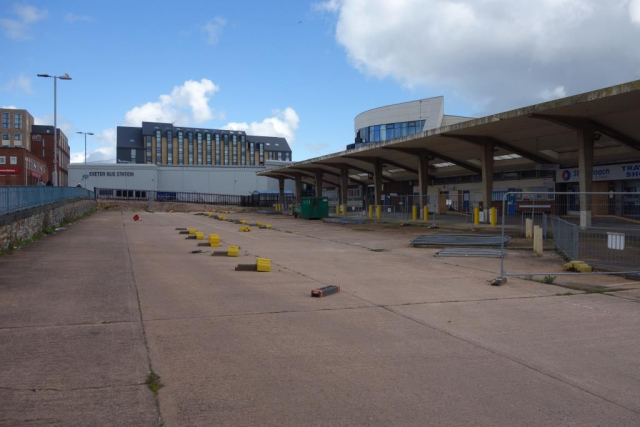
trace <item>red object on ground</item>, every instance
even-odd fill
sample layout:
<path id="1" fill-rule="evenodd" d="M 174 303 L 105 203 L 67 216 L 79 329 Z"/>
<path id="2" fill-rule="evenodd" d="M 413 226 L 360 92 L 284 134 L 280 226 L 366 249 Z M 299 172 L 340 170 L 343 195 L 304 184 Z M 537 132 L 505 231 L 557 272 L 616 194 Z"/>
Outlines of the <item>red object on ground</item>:
<path id="1" fill-rule="evenodd" d="M 139 216 L 137 215 L 138 214 L 134 215 L 133 219 L 135 220 L 133 221 L 137 221 L 139 220 Z"/>

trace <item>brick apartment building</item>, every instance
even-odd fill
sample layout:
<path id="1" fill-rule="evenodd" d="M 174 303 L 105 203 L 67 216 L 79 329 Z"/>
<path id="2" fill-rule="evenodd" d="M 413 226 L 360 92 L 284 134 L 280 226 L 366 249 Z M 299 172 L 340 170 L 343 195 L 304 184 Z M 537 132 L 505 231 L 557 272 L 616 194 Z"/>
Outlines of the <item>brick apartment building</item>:
<path id="1" fill-rule="evenodd" d="M 54 167 L 54 156 L 53 149 L 54 143 L 53 126 L 37 125 L 33 125 L 31 135 L 31 153 L 35 155 L 46 162 L 49 171 L 53 175 Z M 68 186 L 68 166 L 70 162 L 70 153 L 67 136 L 58 128 L 58 166 L 57 170 L 58 176 L 58 186 Z"/>
<path id="2" fill-rule="evenodd" d="M 33 116 L 26 110 L 20 109 L 10 109 L 2 108 L 0 111 L 0 123 L 1 143 L 2 147 L 22 147 L 29 151 L 31 147 L 30 142 L 30 137 L 34 120 Z"/>
<path id="3" fill-rule="evenodd" d="M 46 183 L 50 178 L 49 172 L 46 163 L 42 160 L 22 147 L 0 147 L 0 185 L 11 186 L 37 185 L 40 180 Z"/>

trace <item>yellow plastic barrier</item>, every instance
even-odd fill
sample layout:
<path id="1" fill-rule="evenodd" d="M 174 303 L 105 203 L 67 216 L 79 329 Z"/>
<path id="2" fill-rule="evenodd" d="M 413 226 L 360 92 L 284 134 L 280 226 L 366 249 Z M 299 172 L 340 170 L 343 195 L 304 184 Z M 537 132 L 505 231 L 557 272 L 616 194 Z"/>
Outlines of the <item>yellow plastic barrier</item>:
<path id="1" fill-rule="evenodd" d="M 260 227 L 263 225 L 262 222 L 256 222 L 256 224 L 259 228 Z"/>
<path id="2" fill-rule="evenodd" d="M 379 220 L 381 217 L 381 206 L 377 205 L 379 206 L 376 206 L 376 216 Z"/>
<path id="3" fill-rule="evenodd" d="M 220 245 L 220 239 L 219 235 L 215 234 L 210 234 L 208 238 L 209 242 L 211 247 L 219 247 Z"/>
<path id="4" fill-rule="evenodd" d="M 247 221 L 245 220 L 241 220 L 240 223 L 243 224 L 247 224 Z"/>
<path id="5" fill-rule="evenodd" d="M 490 222 L 492 227 L 495 227 L 497 222 L 497 210 L 495 207 L 491 207 L 493 208 L 490 208 Z"/>
<path id="6" fill-rule="evenodd" d="M 369 218 L 373 218 L 373 205 L 369 205 L 368 210 L 368 216 Z"/>
<path id="7" fill-rule="evenodd" d="M 244 232 L 250 232 L 251 230 L 251 228 L 249 226 L 245 225 L 240 227 L 239 231 Z"/>
<path id="8" fill-rule="evenodd" d="M 229 257 L 238 257 L 239 251 L 239 247 L 237 246 L 228 246 L 227 255 Z"/>
<path id="9" fill-rule="evenodd" d="M 413 206 L 412 209 L 412 218 L 415 222 L 417 220 L 418 214 L 418 208 L 417 206 Z"/>
<path id="10" fill-rule="evenodd" d="M 474 210 L 474 225 L 479 225 L 480 221 L 480 214 L 479 207 L 475 207 Z"/>
<path id="11" fill-rule="evenodd" d="M 197 240 L 204 240 L 204 233 L 202 232 L 196 232 L 195 235 Z"/>
<path id="12" fill-rule="evenodd" d="M 256 262 L 257 271 L 260 272 L 270 272 L 271 270 L 271 262 L 269 259 L 263 258 L 258 258 Z"/>
<path id="13" fill-rule="evenodd" d="M 190 228 L 188 229 L 189 235 L 195 235 L 197 231 L 195 228 Z"/>
<path id="14" fill-rule="evenodd" d="M 428 221 L 429 212 L 428 208 L 429 207 L 425 205 L 423 208 L 423 219 L 424 221 Z"/>
<path id="15" fill-rule="evenodd" d="M 267 229 L 271 229 L 272 228 L 271 224 L 266 224 L 265 227 Z"/>

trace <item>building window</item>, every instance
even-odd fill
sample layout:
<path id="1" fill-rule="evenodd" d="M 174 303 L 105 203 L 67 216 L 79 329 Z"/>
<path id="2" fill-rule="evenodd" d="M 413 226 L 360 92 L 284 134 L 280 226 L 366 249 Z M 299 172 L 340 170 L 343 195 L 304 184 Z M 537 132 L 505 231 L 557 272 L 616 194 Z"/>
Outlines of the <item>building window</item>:
<path id="1" fill-rule="evenodd" d="M 0 156 L 0 165 L 2 165 L 6 164 L 6 157 L 4 156 Z"/>
<path id="2" fill-rule="evenodd" d="M 17 165 L 17 156 L 10 156 L 10 164 L 13 165 Z"/>
<path id="3" fill-rule="evenodd" d="M 273 160 L 273 152 L 269 151 L 267 153 L 267 159 L 269 160 Z"/>
<path id="4" fill-rule="evenodd" d="M 178 164 L 183 166 L 184 162 L 184 142 L 183 133 L 184 132 L 180 131 L 177 133 L 178 137 Z"/>
<path id="5" fill-rule="evenodd" d="M 10 113 L 2 113 L 2 128 L 5 129 L 9 129 L 10 127 Z"/>
<path id="6" fill-rule="evenodd" d="M 194 158 L 193 153 L 194 155 L 194 150 L 193 133 L 191 132 L 187 132 L 188 144 L 188 163 L 189 165 L 193 165 Z"/>
<path id="7" fill-rule="evenodd" d="M 282 159 L 282 152 L 277 152 L 277 160 L 281 161 Z"/>
<path id="8" fill-rule="evenodd" d="M 22 146 L 22 139 L 21 137 L 22 135 L 18 133 L 14 134 L 14 146 Z"/>
<path id="9" fill-rule="evenodd" d="M 260 165 L 264 165 L 264 146 L 263 142 L 258 144 L 259 148 L 259 163 Z"/>
<path id="10" fill-rule="evenodd" d="M 254 142 L 250 142 L 249 144 L 250 150 L 250 164 L 251 166 L 255 166 L 255 146 Z"/>
<path id="11" fill-rule="evenodd" d="M 145 136 L 145 140 L 144 145 L 145 143 L 146 159 L 146 163 L 151 164 L 152 162 L 152 141 L 151 136 Z"/>
<path id="12" fill-rule="evenodd" d="M 172 131 L 168 130 L 167 133 L 167 164 L 173 164 L 173 138 Z"/>
<path id="13" fill-rule="evenodd" d="M 136 160 L 136 149 L 131 149 L 131 163 L 137 163 Z"/>
<path id="14" fill-rule="evenodd" d="M 224 165 L 229 165 L 229 136 L 226 134 L 223 135 L 224 143 Z"/>
<path id="15" fill-rule="evenodd" d="M 246 165 L 246 146 L 245 135 L 241 135 L 241 148 L 240 146 L 241 152 L 241 165 Z"/>
<path id="16" fill-rule="evenodd" d="M 232 164 L 234 165 L 238 165 L 238 152 L 237 135 L 233 134 L 235 135 L 232 135 Z"/>
<path id="17" fill-rule="evenodd" d="M 220 153 L 220 135 L 216 133 L 215 136 L 215 163 L 216 165 L 220 165 L 221 164 Z"/>
<path id="18" fill-rule="evenodd" d="M 14 129 L 22 129 L 22 114 L 20 113 L 14 113 Z"/>
<path id="19" fill-rule="evenodd" d="M 156 164 L 158 165 L 162 164 L 162 137 L 161 132 L 160 130 L 156 130 Z"/>
<path id="20" fill-rule="evenodd" d="M 197 164 L 202 166 L 203 162 L 203 154 L 202 133 L 198 131 L 197 136 L 197 149 L 198 157 Z"/>
<path id="21" fill-rule="evenodd" d="M 8 133 L 3 133 L 2 136 L 2 145 L 9 145 L 10 143 L 10 134 Z"/>
<path id="22" fill-rule="evenodd" d="M 206 164 L 211 166 L 212 162 L 211 139 L 211 134 L 207 133 L 206 136 L 206 149 L 207 157 Z"/>

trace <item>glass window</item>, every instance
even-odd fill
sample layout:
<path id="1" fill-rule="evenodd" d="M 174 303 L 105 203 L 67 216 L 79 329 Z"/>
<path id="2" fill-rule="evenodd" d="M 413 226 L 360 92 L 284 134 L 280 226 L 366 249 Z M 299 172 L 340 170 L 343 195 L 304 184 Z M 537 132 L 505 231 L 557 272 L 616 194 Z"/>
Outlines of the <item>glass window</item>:
<path id="1" fill-rule="evenodd" d="M 136 149 L 131 149 L 131 163 L 136 163 Z"/>
<path id="2" fill-rule="evenodd" d="M 277 152 L 277 160 L 282 160 L 282 152 Z"/>
<path id="3" fill-rule="evenodd" d="M 380 128 L 380 139 L 381 141 L 385 141 L 387 140 L 386 129 L 386 125 L 381 125 Z"/>
<path id="4" fill-rule="evenodd" d="M 206 164 L 211 166 L 212 162 L 212 155 L 211 138 L 211 134 L 207 132 L 206 137 L 206 147 L 207 157 Z"/>
<path id="5" fill-rule="evenodd" d="M 198 155 L 197 165 L 202 165 L 203 163 L 203 150 L 202 137 L 202 133 L 198 131 L 197 135 Z"/>
<path id="6" fill-rule="evenodd" d="M 6 141 L 8 142 L 10 139 L 10 134 L 8 133 L 3 133 L 2 136 L 2 140 L 3 142 Z"/>
<path id="7" fill-rule="evenodd" d="M 21 141 L 22 139 L 21 137 L 22 135 L 18 133 L 14 134 L 14 141 Z"/>
<path id="8" fill-rule="evenodd" d="M 408 134 L 410 135 L 416 133 L 416 131 L 415 122 L 408 122 Z"/>
<path id="9" fill-rule="evenodd" d="M 178 134 L 178 164 L 183 166 L 184 162 L 184 136 L 182 131 L 178 131 L 177 136 Z"/>
<path id="10" fill-rule="evenodd" d="M 0 165 L 2 165 L 6 164 L 6 157 L 4 156 L 0 156 Z"/>
<path id="11" fill-rule="evenodd" d="M 250 166 L 255 166 L 255 147 L 254 142 L 250 142 L 249 144 L 250 150 L 250 159 L 249 157 L 250 162 Z"/>
<path id="12" fill-rule="evenodd" d="M 144 140 L 146 155 L 146 163 L 150 164 L 151 162 L 152 164 L 152 143 L 151 141 L 152 137 L 150 136 L 145 136 L 145 142 Z"/>
<path id="13" fill-rule="evenodd" d="M 156 130 L 156 164 L 160 165 L 161 163 L 162 165 L 162 137 L 161 132 L 160 130 Z"/>
<path id="14" fill-rule="evenodd" d="M 5 129 L 9 129 L 10 127 L 10 113 L 2 113 L 2 128 Z"/>
<path id="15" fill-rule="evenodd" d="M 241 152 L 241 165 L 246 165 L 246 146 L 245 135 L 241 135 L 241 148 L 240 146 Z"/>
<path id="16" fill-rule="evenodd" d="M 173 164 L 173 140 L 172 131 L 168 130 L 167 133 L 167 164 Z"/>
<path id="17" fill-rule="evenodd" d="M 238 154 L 237 139 L 237 135 L 233 134 L 235 135 L 232 135 L 232 164 L 237 166 L 238 162 Z"/>
<path id="18" fill-rule="evenodd" d="M 374 127 L 372 126 L 370 127 L 369 128 L 369 133 L 368 142 L 373 142 L 374 140 Z"/>
<path id="19" fill-rule="evenodd" d="M 188 141 L 188 164 L 193 166 L 193 162 L 194 158 L 193 157 L 194 151 L 193 132 L 189 132 L 187 133 Z"/>
<path id="20" fill-rule="evenodd" d="M 223 135 L 224 151 L 224 165 L 229 165 L 229 136 L 226 134 Z"/>
<path id="21" fill-rule="evenodd" d="M 215 163 L 216 165 L 220 165 L 221 164 L 220 151 L 220 136 L 219 134 L 215 134 Z"/>
<path id="22" fill-rule="evenodd" d="M 381 126 L 377 125 L 375 126 L 374 127 L 374 139 L 372 139 L 376 142 L 379 142 L 380 140 L 380 127 Z"/>
<path id="23" fill-rule="evenodd" d="M 14 128 L 17 129 L 22 129 L 22 114 L 20 113 L 14 113 Z"/>
<path id="24" fill-rule="evenodd" d="M 264 144 L 262 143 L 258 143 L 259 149 L 259 163 L 260 165 L 264 165 Z"/>
<path id="25" fill-rule="evenodd" d="M 386 127 L 386 136 L 388 140 L 394 139 L 394 124 L 387 124 Z"/>
<path id="26" fill-rule="evenodd" d="M 272 151 L 268 151 L 267 154 L 267 159 L 269 160 L 273 160 L 273 153 Z"/>
<path id="27" fill-rule="evenodd" d="M 397 137 L 404 136 L 408 135 L 407 134 L 407 127 L 408 123 L 407 122 L 403 122 L 401 123 L 400 124 L 401 130 L 401 134 L 399 135 L 397 135 Z"/>

